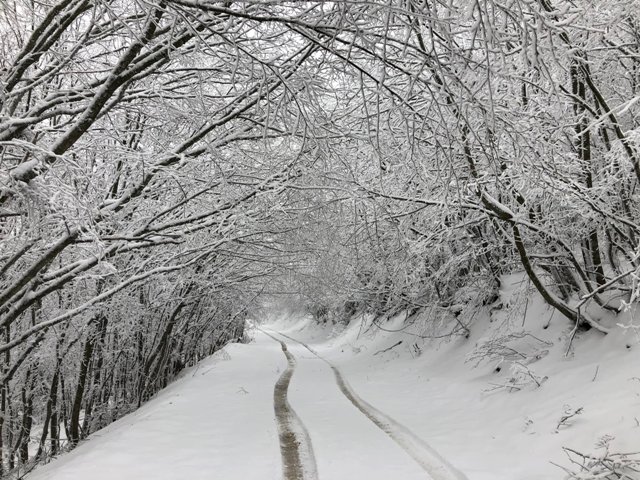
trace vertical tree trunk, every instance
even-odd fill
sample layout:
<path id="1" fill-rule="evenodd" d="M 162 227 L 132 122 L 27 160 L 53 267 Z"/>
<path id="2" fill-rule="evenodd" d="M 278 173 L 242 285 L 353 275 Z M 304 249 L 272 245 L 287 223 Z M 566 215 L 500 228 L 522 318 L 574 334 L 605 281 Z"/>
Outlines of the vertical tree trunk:
<path id="1" fill-rule="evenodd" d="M 35 381 L 35 375 L 31 376 L 31 369 L 28 369 L 23 387 L 21 392 L 22 406 L 23 411 L 22 416 L 21 426 L 18 439 L 16 443 L 16 449 L 21 464 L 27 464 L 29 459 L 29 444 L 31 431 L 33 420 L 33 389 Z"/>
<path id="2" fill-rule="evenodd" d="M 59 364 L 57 364 L 52 378 L 46 405 L 45 417 L 42 432 L 38 449 L 36 456 L 39 459 L 44 454 L 45 444 L 49 429 L 49 426 L 53 419 L 54 408 L 57 395 L 59 378 Z"/>
<path id="3" fill-rule="evenodd" d="M 102 314 L 98 327 L 98 342 L 94 351 L 93 370 L 94 372 L 91 384 L 91 391 L 86 408 L 81 430 L 85 435 L 89 432 L 90 422 L 95 404 L 100 402 L 101 396 L 101 387 L 102 371 L 104 360 L 104 354 L 105 340 L 108 322 L 106 316 Z"/>
<path id="4" fill-rule="evenodd" d="M 582 165 L 585 185 L 589 189 L 593 189 L 593 183 L 591 143 L 591 136 L 587 114 L 586 104 L 587 100 L 586 91 L 587 90 L 584 79 L 584 68 L 580 68 L 582 64 L 586 62 L 586 55 L 579 52 L 574 59 L 570 71 L 572 82 L 572 92 L 577 99 L 574 103 L 574 112 L 577 119 L 575 130 L 578 137 L 577 142 L 577 147 Z M 586 265 L 589 276 L 595 280 L 597 285 L 600 286 L 606 283 L 606 279 L 603 268 L 597 229 L 592 229 L 587 238 L 583 239 L 584 247 L 587 251 L 586 259 Z"/>
<path id="5" fill-rule="evenodd" d="M 74 447 L 80 439 L 80 414 L 82 409 L 85 389 L 87 381 L 97 333 L 93 331 L 93 326 L 101 321 L 102 314 L 99 314 L 91 320 L 88 327 L 89 332 L 86 339 L 77 379 L 78 378 L 74 395 L 69 422 L 69 441 Z"/>
<path id="6" fill-rule="evenodd" d="M 51 408 L 50 435 L 49 433 L 50 441 L 50 455 L 54 456 L 58 454 L 60 450 L 60 434 L 59 425 L 58 402 L 58 388 L 62 381 L 62 378 L 58 369 L 56 370 L 55 381 L 52 386 L 52 390 L 50 398 L 51 400 Z"/>
<path id="7" fill-rule="evenodd" d="M 3 381 L 0 387 L 0 466 L 0 479 L 4 473 L 5 443 L 5 424 L 8 417 L 7 413 L 8 401 L 8 383 Z M 3 364 L 0 370 L 4 378 L 9 368 L 11 358 L 8 350 L 4 355 L 0 356 L 3 361 Z M 8 344 L 10 340 L 11 334 L 9 324 L 4 328 L 5 340 Z"/>

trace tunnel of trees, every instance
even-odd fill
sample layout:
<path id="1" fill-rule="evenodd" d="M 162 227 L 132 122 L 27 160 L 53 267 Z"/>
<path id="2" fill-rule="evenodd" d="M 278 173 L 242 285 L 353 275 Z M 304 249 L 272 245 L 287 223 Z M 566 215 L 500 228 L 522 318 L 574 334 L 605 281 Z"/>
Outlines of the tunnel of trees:
<path id="1" fill-rule="evenodd" d="M 291 293 L 317 318 L 344 317 L 358 310 L 384 315 L 431 305 L 453 309 L 459 289 L 473 290 L 472 305 L 490 304 L 496 299 L 502 275 L 522 270 L 549 305 L 571 326 L 609 331 L 597 312 L 614 312 L 637 299 L 640 159 L 640 7 L 636 1 L 602 2 L 555 0 L 412 0 L 315 2 L 179 0 L 4 0 L 0 5 L 0 466 L 3 474 L 44 461 L 140 405 L 185 368 L 231 341 L 242 339 L 245 319 L 267 295 Z M 467 325 L 452 319 L 451 335 L 464 334 Z"/>

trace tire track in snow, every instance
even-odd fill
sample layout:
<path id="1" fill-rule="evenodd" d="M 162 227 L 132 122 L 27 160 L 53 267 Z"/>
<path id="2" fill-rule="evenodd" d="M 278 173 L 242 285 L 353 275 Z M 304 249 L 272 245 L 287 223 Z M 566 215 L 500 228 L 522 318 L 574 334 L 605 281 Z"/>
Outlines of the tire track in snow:
<path id="1" fill-rule="evenodd" d="M 382 412 L 358 396 L 345 379 L 340 370 L 328 360 L 323 357 L 305 343 L 280 332 L 274 332 L 301 345 L 318 358 L 325 362 L 333 371 L 339 389 L 352 404 L 373 423 L 384 432 L 393 440 L 425 470 L 433 480 L 469 480 L 466 476 L 450 464 L 424 441 L 406 427 Z"/>
<path id="2" fill-rule="evenodd" d="M 290 405 L 288 399 L 288 390 L 291 378 L 294 372 L 296 365 L 295 357 L 288 351 L 286 343 L 278 339 L 261 329 L 259 330 L 280 344 L 288 363 L 287 367 L 276 383 L 274 389 L 274 408 L 280 444 L 284 480 L 318 480 L 316 463 L 309 434 L 305 426 Z"/>

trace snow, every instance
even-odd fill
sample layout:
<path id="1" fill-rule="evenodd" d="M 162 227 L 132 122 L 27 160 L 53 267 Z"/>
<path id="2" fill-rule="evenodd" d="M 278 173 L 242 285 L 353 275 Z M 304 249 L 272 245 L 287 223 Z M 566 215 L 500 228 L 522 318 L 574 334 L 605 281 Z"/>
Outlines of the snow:
<path id="1" fill-rule="evenodd" d="M 505 278 L 500 307 L 476 309 L 470 336 L 441 339 L 425 337 L 438 335 L 438 322 L 408 321 L 403 314 L 388 320 L 378 328 L 371 328 L 371 316 L 355 316 L 348 325 L 317 325 L 307 318 L 274 317 L 265 322 L 270 330 L 292 337 L 280 337 L 297 360 L 288 393 L 288 401 L 306 429 L 317 465 L 317 479 L 424 479 L 429 470 L 433 479 L 466 478 L 470 480 L 540 480 L 565 478 L 562 470 L 552 463 L 569 466 L 563 446 L 585 453 L 600 453 L 597 443 L 608 442 L 612 452 L 640 452 L 640 344 L 636 329 L 618 328 L 608 335 L 593 331 L 579 333 L 568 350 L 569 322 L 549 309 L 517 275 Z M 273 403 L 273 387 L 288 364 L 278 342 L 255 330 L 253 343 L 225 347 L 231 359 L 224 361 L 221 353 L 201 363 L 136 412 L 93 435 L 76 449 L 29 475 L 28 480 L 221 478 L 266 480 L 283 478 Z M 389 418 L 391 436 L 368 418 L 340 391 L 331 364 L 339 368 L 350 388 L 380 418 Z M 406 438 L 419 437 L 417 453 L 412 453 L 391 437 L 406 428 Z M 561 418 L 580 409 L 580 413 L 561 423 Z M 438 474 L 450 467 L 456 477 Z M 320 358 L 292 338 L 306 343 Z M 628 324 L 631 318 L 619 318 L 619 323 Z M 425 469 L 415 457 L 432 466 Z M 506 331 L 516 334 L 505 338 Z"/>
<path id="2" fill-rule="evenodd" d="M 337 387 L 332 371 L 326 364 L 300 346 L 290 345 L 289 350 L 298 358 L 298 367 L 290 387 L 290 403 L 304 421 L 312 440 L 320 478 L 339 480 L 348 480 L 358 478 L 366 478 L 370 480 L 386 480 L 393 478 L 412 480 L 425 478 L 424 471 L 397 445 L 363 415 L 359 413 Z"/>
<path id="3" fill-rule="evenodd" d="M 20 179 L 24 177 L 33 170 L 38 167 L 39 163 L 38 159 L 31 159 L 31 160 L 24 162 L 12 169 L 10 173 L 13 178 Z"/>
<path id="4" fill-rule="evenodd" d="M 372 318 L 363 317 L 356 319 L 340 333 L 327 334 L 327 326 L 320 329 L 298 322 L 286 328 L 286 320 L 276 325 L 285 333 L 310 343 L 311 347 L 341 367 L 355 391 L 373 405 L 408 427 L 471 480 L 538 480 L 563 478 L 563 471 L 552 463 L 567 466 L 569 462 L 561 447 L 568 447 L 584 453 L 599 453 L 596 443 L 611 436 L 610 447 L 612 452 L 640 452 L 640 345 L 636 332 L 619 328 L 605 336 L 595 331 L 582 333 L 575 339 L 569 355 L 565 356 L 571 325 L 559 315 L 554 315 L 536 294 L 529 299 L 524 320 L 524 298 L 509 299 L 520 279 L 514 276 L 507 279 L 512 290 L 503 292 L 504 309 L 476 320 L 469 339 L 432 340 L 416 337 L 424 334 L 416 324 L 405 329 L 405 316 L 398 316 L 382 325 L 387 331 L 369 327 Z M 508 316 L 513 330 L 521 330 L 521 325 L 534 336 L 552 345 L 546 345 L 527 337 L 515 340 L 514 347 L 528 353 L 538 353 L 526 367 L 542 382 L 540 388 L 532 381 L 519 389 L 495 388 L 495 385 L 514 385 L 508 381 L 516 376 L 508 359 L 483 361 L 476 367 L 476 361 L 468 361 L 479 345 L 503 332 Z M 574 411 L 579 408 L 584 410 L 557 428 L 564 411 Z M 384 353 L 379 353 L 401 340 L 401 344 Z M 416 355 L 415 344 L 421 353 Z"/>
<path id="5" fill-rule="evenodd" d="M 231 345 L 187 372 L 179 379 L 138 410 L 93 435 L 71 452 L 36 470 L 28 476 L 29 480 L 74 480 L 181 479 L 278 480 L 282 477 L 276 425 L 273 420 L 273 385 L 286 364 L 278 345 L 273 343 L 257 349 L 250 345 Z"/>

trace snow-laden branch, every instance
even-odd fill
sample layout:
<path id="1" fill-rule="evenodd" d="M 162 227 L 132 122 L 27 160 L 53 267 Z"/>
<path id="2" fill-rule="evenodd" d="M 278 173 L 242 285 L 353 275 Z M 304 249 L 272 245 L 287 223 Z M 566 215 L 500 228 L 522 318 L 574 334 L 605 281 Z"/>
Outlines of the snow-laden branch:
<path id="1" fill-rule="evenodd" d="M 176 265 L 157 267 L 139 274 L 133 276 L 114 287 L 96 296 L 77 307 L 49 320 L 39 323 L 32 327 L 22 332 L 11 341 L 0 346 L 0 353 L 7 351 L 20 344 L 35 334 L 43 330 L 70 319 L 84 312 L 91 307 L 111 297 L 125 288 L 156 275 L 177 271 L 196 264 L 211 255 L 211 251 L 207 251 L 182 264 Z"/>

